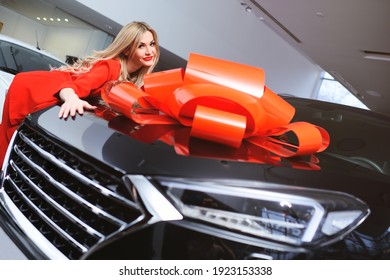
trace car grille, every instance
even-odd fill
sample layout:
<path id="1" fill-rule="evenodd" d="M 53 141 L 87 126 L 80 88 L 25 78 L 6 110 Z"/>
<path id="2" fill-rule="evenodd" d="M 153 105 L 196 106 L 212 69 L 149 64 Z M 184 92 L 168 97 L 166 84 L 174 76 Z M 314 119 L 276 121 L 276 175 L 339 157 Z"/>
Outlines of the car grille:
<path id="1" fill-rule="evenodd" d="M 4 190 L 17 207 L 30 222 L 60 251 L 69 259 L 80 259 L 94 246 L 98 245 L 130 225 L 140 220 L 143 215 L 142 211 L 132 198 L 121 179 L 122 174 L 105 166 L 104 168 L 93 164 L 93 159 L 88 160 L 88 156 L 75 154 L 76 152 L 56 144 L 53 139 L 34 130 L 24 124 L 19 130 L 13 145 L 4 179 Z"/>

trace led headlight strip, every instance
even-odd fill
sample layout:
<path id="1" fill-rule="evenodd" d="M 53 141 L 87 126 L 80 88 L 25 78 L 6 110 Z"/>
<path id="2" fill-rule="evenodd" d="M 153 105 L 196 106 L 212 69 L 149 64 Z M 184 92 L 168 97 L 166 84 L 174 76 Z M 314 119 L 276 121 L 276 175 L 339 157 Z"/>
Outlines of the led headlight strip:
<path id="1" fill-rule="evenodd" d="M 196 221 L 218 228 L 267 239 L 292 245 L 326 244 L 338 239 L 358 226 L 368 215 L 370 211 L 365 203 L 358 199 L 345 193 L 290 186 L 284 186 L 259 182 L 239 180 L 200 180 L 177 178 L 150 178 L 164 188 L 166 194 L 184 217 Z"/>

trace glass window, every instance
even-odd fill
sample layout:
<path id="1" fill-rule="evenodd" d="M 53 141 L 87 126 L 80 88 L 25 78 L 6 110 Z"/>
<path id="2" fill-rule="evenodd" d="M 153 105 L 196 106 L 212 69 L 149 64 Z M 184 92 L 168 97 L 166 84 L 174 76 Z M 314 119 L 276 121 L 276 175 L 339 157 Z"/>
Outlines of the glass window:
<path id="1" fill-rule="evenodd" d="M 0 55 L 1 69 L 9 72 L 15 74 L 21 72 L 31 71 L 38 70 L 50 70 L 50 66 L 55 67 L 59 67 L 62 63 L 49 57 L 42 54 L 26 48 L 7 42 L 0 42 Z"/>
<path id="2" fill-rule="evenodd" d="M 329 73 L 325 73 L 322 79 L 321 86 L 318 95 L 317 99 L 334 103 L 342 104 L 351 106 L 366 109 L 370 109 L 349 91 L 343 85 L 333 78 Z"/>

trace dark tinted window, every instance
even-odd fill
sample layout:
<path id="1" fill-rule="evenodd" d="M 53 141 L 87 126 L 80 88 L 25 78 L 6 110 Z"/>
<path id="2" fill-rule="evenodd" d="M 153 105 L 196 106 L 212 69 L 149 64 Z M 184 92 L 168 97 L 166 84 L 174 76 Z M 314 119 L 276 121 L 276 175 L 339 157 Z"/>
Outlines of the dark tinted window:
<path id="1" fill-rule="evenodd" d="M 26 48 L 8 42 L 0 41 L 0 66 L 2 70 L 15 74 L 21 72 L 31 71 L 38 70 L 50 70 L 50 66 L 54 67 L 58 67 L 63 64 L 58 61 L 46 56 L 42 54 Z"/>
<path id="2" fill-rule="evenodd" d="M 293 121 L 307 121 L 325 128 L 330 135 L 330 146 L 325 152 L 337 157 L 346 159 L 380 172 L 386 174 L 390 174 L 390 150 L 388 146 L 390 142 L 390 119 L 387 115 L 382 115 L 366 110 L 330 103 L 304 99 L 286 98 L 287 101 L 297 109 Z"/>

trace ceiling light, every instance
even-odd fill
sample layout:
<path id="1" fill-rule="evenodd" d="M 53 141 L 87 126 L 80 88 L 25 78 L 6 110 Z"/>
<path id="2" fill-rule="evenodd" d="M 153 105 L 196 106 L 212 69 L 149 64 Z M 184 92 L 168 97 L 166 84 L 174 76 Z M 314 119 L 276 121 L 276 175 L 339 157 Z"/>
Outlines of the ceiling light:
<path id="1" fill-rule="evenodd" d="M 248 8 L 247 6 L 245 10 L 247 11 L 245 12 L 250 12 L 248 13 L 252 12 L 252 8 L 248 6 Z"/>
<path id="2" fill-rule="evenodd" d="M 365 54 L 364 58 L 368 59 L 377 60 L 386 61 L 390 61 L 390 53 L 386 52 L 382 52 L 374 51 L 363 50 L 364 55 Z"/>
<path id="3" fill-rule="evenodd" d="M 376 91 L 372 90 L 367 90 L 366 93 L 371 96 L 376 97 L 382 97 L 382 94 Z"/>
<path id="4" fill-rule="evenodd" d="M 367 55 L 363 57 L 367 59 L 377 60 L 386 61 L 390 61 L 390 57 L 389 55 L 373 54 L 369 54 L 371 55 Z"/>

